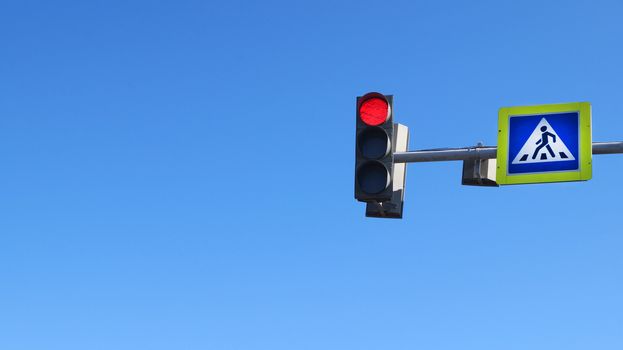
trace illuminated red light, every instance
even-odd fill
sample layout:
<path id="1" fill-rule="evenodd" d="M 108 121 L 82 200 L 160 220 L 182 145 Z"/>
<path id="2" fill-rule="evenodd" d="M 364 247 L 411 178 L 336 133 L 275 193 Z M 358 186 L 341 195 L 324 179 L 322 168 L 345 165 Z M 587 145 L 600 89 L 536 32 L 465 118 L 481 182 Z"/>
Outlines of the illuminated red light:
<path id="1" fill-rule="evenodd" d="M 377 126 L 384 123 L 388 118 L 390 114 L 389 106 L 386 100 L 382 98 L 377 97 L 373 97 L 364 101 L 361 105 L 359 110 L 359 114 L 362 121 L 366 124 L 372 126 Z"/>

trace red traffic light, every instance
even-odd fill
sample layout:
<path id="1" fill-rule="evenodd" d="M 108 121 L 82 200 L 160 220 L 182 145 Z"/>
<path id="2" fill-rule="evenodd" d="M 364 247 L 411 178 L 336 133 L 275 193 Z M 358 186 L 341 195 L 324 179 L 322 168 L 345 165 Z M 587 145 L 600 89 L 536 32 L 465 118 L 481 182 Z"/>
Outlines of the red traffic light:
<path id="1" fill-rule="evenodd" d="M 360 105 L 359 110 L 359 115 L 362 121 L 366 124 L 372 126 L 377 126 L 382 124 L 386 122 L 391 114 L 390 107 L 386 99 L 382 95 L 375 93 L 367 94 L 368 98 L 364 95 L 363 101 Z"/>

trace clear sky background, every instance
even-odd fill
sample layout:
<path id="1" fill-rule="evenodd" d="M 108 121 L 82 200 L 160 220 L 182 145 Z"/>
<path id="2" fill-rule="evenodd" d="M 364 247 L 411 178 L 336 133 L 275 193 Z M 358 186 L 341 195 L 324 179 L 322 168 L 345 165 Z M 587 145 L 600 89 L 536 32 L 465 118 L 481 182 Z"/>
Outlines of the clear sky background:
<path id="1" fill-rule="evenodd" d="M 621 221 L 623 155 L 595 155 L 591 182 L 487 188 L 462 187 L 460 162 L 409 164 L 404 220 L 365 219 L 364 205 L 353 199 L 355 97 L 371 90 L 395 95 L 395 120 L 411 128 L 411 149 L 496 143 L 497 110 L 503 106 L 582 101 L 593 103 L 593 140 L 623 140 L 623 4 L 619 1 L 306 1 L 4 1 L 0 10 L 0 348 L 13 350 L 178 349 L 342 349 L 508 349 L 623 349 L 623 231 Z"/>

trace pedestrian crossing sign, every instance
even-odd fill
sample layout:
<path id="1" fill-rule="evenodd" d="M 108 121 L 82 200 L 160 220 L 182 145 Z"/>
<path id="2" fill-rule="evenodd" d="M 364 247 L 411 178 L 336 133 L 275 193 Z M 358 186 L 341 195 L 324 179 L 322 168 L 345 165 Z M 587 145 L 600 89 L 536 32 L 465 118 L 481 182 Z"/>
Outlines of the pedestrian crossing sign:
<path id="1" fill-rule="evenodd" d="M 592 174 L 591 104 L 586 101 L 576 103 L 554 104 L 534 106 L 506 107 L 500 109 L 498 117 L 498 142 L 496 182 L 501 185 L 590 180 Z"/>

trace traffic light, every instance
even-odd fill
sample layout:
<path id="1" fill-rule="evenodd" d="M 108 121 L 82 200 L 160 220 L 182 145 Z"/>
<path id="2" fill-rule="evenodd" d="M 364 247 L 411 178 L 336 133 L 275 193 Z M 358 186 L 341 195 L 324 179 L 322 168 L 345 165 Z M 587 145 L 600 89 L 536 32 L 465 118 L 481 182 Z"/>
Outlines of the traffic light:
<path id="1" fill-rule="evenodd" d="M 392 177 L 393 173 L 393 153 L 392 148 L 393 144 L 394 128 L 392 112 L 393 96 L 373 92 L 357 98 L 356 123 L 356 153 L 355 176 L 355 199 L 364 202 L 384 202 L 392 199 L 393 189 Z"/>

